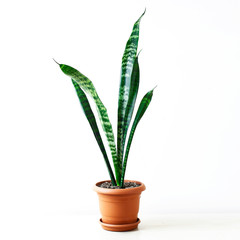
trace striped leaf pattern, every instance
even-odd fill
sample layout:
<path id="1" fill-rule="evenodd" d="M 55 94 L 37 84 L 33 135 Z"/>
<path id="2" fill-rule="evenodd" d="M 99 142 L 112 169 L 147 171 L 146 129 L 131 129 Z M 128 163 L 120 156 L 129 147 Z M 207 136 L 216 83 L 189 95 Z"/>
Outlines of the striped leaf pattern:
<path id="1" fill-rule="evenodd" d="M 142 99 L 135 117 L 130 133 L 125 153 L 124 159 L 122 172 L 121 179 L 121 187 L 123 187 L 125 174 L 127 163 L 129 152 L 134 134 L 137 126 L 139 122 L 144 114 L 150 103 L 153 95 L 153 90 L 149 91 Z"/>
<path id="2" fill-rule="evenodd" d="M 138 60 L 138 55 L 135 59 L 133 67 L 133 69 L 131 77 L 131 82 L 130 86 L 128 103 L 127 103 L 123 126 L 124 130 L 123 138 L 122 145 L 123 143 L 122 149 L 124 149 L 127 133 L 132 116 L 135 105 L 136 100 L 138 92 L 139 86 L 139 80 L 140 76 Z"/>
<path id="3" fill-rule="evenodd" d="M 122 58 L 121 77 L 119 92 L 118 109 L 118 117 L 117 146 L 118 162 L 122 163 L 124 144 L 124 136 L 126 136 L 126 132 L 129 126 L 125 127 L 124 127 L 126 111 L 129 98 L 130 89 L 131 83 L 131 77 L 133 69 L 134 63 L 136 57 L 138 45 L 139 35 L 139 29 L 140 21 L 142 17 L 145 13 L 145 10 L 144 12 L 134 25 L 133 28 L 132 32 L 127 42 L 124 53 Z"/>
<path id="4" fill-rule="evenodd" d="M 133 137 L 137 126 L 149 105 L 153 95 L 153 89 L 146 94 L 141 101 L 131 128 L 124 155 L 125 143 L 129 126 L 131 121 L 138 92 L 140 75 L 137 52 L 139 37 L 139 28 L 141 19 L 145 13 L 145 11 L 135 23 L 130 36 L 126 44 L 124 53 L 122 58 L 121 75 L 119 91 L 118 108 L 117 139 L 117 150 L 116 148 L 113 130 L 108 115 L 107 110 L 100 99 L 92 82 L 85 76 L 77 70 L 67 65 L 57 63 L 63 72 L 71 78 L 85 115 L 89 123 L 105 161 L 113 185 L 117 185 L 123 187 L 127 163 L 129 153 Z M 87 93 L 94 100 L 102 127 L 107 139 L 110 149 L 115 171 L 115 178 L 100 134 L 95 117 L 86 95 Z"/>
<path id="5" fill-rule="evenodd" d="M 77 94 L 84 113 L 90 125 L 96 140 L 100 149 L 102 153 L 108 170 L 112 184 L 115 186 L 116 184 L 114 175 L 110 164 L 109 161 L 104 145 L 98 128 L 96 120 L 91 108 L 88 100 L 87 97 L 83 91 L 79 86 L 73 79 L 72 82 L 76 91 Z"/>
<path id="6" fill-rule="evenodd" d="M 102 127 L 104 131 L 107 138 L 108 144 L 110 148 L 113 161 L 115 170 L 116 180 L 118 185 L 120 184 L 121 172 L 121 166 L 117 160 L 117 155 L 115 141 L 112 126 L 109 119 L 108 115 L 107 110 L 100 99 L 97 93 L 93 84 L 87 77 L 82 74 L 77 70 L 67 65 L 62 64 L 58 64 L 63 72 L 64 73 L 70 77 L 88 94 L 92 97 L 95 102 Z"/>

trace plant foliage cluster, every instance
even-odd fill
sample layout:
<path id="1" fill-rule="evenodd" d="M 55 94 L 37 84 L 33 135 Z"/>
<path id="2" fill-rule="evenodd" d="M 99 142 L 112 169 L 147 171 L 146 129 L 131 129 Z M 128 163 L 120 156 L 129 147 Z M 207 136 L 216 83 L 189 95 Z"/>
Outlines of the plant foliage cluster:
<path id="1" fill-rule="evenodd" d="M 144 114 L 150 103 L 153 95 L 153 90 L 147 92 L 141 101 L 131 127 L 127 142 L 126 141 L 128 129 L 130 125 L 137 96 L 139 87 L 139 80 L 140 76 L 137 50 L 139 37 L 139 27 L 141 19 L 145 13 L 145 11 L 137 21 L 136 21 L 133 27 L 132 32 L 126 44 L 125 50 L 122 59 L 120 85 L 119 89 L 118 112 L 117 137 L 117 145 L 116 147 L 112 126 L 108 116 L 107 110 L 100 98 L 92 82 L 85 76 L 77 70 L 65 64 L 58 64 L 60 67 L 63 73 L 70 77 L 77 94 L 84 113 L 90 125 L 106 164 L 112 184 L 123 187 L 129 151 L 136 128 L 140 120 Z M 115 172 L 115 176 L 112 170 L 96 120 L 87 97 L 87 95 L 93 99 L 95 103 L 99 118 L 109 146 L 113 162 Z"/>

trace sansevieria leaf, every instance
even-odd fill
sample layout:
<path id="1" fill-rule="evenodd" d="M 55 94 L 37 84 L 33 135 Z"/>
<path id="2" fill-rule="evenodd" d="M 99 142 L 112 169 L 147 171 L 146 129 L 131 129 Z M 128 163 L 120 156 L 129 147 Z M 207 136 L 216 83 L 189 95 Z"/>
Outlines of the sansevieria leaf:
<path id="1" fill-rule="evenodd" d="M 144 114 L 150 103 L 153 95 L 153 89 L 146 94 L 141 101 L 132 126 L 129 136 L 126 148 L 124 159 L 122 172 L 121 179 L 121 185 L 123 188 L 125 174 L 127 163 L 129 152 L 134 134 L 137 126 L 139 122 Z"/>
<path id="2" fill-rule="evenodd" d="M 121 169 L 122 167 L 117 160 L 117 155 L 116 148 L 113 131 L 108 115 L 107 110 L 100 99 L 92 82 L 85 76 L 77 70 L 67 65 L 62 64 L 58 64 L 63 72 L 67 75 L 72 78 L 72 80 L 76 82 L 84 91 L 92 97 L 95 102 L 102 127 L 105 133 L 111 153 L 114 165 L 117 184 L 118 186 L 120 183 L 121 173 Z"/>
<path id="3" fill-rule="evenodd" d="M 136 56 L 137 52 L 139 36 L 139 27 L 140 21 L 142 17 L 145 13 L 145 10 L 144 12 L 141 16 L 136 22 L 133 27 L 132 32 L 127 42 L 124 53 L 122 59 L 121 76 L 119 92 L 118 109 L 118 123 L 117 140 L 117 144 L 118 162 L 122 163 L 124 144 L 126 133 L 128 126 L 124 126 L 125 120 L 125 118 L 127 106 L 129 98 L 129 95 L 131 83 L 131 77 Z M 129 118 L 127 117 L 126 117 L 127 120 Z"/>
<path id="4" fill-rule="evenodd" d="M 79 86 L 73 79 L 72 82 L 75 88 L 77 94 L 84 113 L 90 125 L 97 142 L 102 153 L 108 170 L 112 184 L 115 186 L 116 184 L 113 172 L 110 164 L 108 158 L 102 139 L 98 128 L 96 120 L 91 108 L 88 100 L 87 97 L 83 91 Z"/>
<path id="5" fill-rule="evenodd" d="M 127 132 L 132 116 L 135 105 L 136 100 L 139 87 L 139 82 L 140 76 L 138 60 L 138 55 L 135 59 L 131 76 L 131 81 L 129 93 L 129 96 L 127 104 L 124 119 L 123 129 L 124 128 L 123 134 L 124 132 L 123 139 L 122 144 L 123 144 L 122 148 L 124 149 Z"/>

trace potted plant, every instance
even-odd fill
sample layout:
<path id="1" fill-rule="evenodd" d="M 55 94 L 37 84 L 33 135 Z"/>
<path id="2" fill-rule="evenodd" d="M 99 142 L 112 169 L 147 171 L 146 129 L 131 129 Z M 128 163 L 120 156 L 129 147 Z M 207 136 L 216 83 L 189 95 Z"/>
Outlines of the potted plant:
<path id="1" fill-rule="evenodd" d="M 67 65 L 57 63 L 60 67 L 64 74 L 68 75 L 71 79 L 74 86 L 84 113 L 90 125 L 106 164 L 110 179 L 106 181 L 102 181 L 95 184 L 94 189 L 98 194 L 99 198 L 100 208 L 102 215 L 100 222 L 104 229 L 112 231 L 124 231 L 131 230 L 137 227 L 140 221 L 138 218 L 139 202 L 141 192 L 145 190 L 145 185 L 138 181 L 125 180 L 125 175 L 129 151 L 136 128 L 139 122 L 149 105 L 153 95 L 153 90 L 149 91 L 142 99 L 139 106 L 129 134 L 127 144 L 125 145 L 128 129 L 131 121 L 139 86 L 139 71 L 138 56 L 137 52 L 139 36 L 139 27 L 140 21 L 145 12 L 140 17 L 135 23 L 131 34 L 127 42 L 122 59 L 121 75 L 119 92 L 118 109 L 117 144 L 116 148 L 112 126 L 106 109 L 101 100 L 92 82 L 85 76 L 77 70 Z M 112 170 L 97 124 L 94 114 L 91 108 L 86 94 L 94 100 L 102 127 L 107 139 L 110 149 L 114 167 L 115 175 Z"/>

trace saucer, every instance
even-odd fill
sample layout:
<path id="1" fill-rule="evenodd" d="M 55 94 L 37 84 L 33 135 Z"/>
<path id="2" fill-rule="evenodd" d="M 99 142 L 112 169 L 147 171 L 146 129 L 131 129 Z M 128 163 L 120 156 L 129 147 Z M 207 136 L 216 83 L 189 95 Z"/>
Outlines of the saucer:
<path id="1" fill-rule="evenodd" d="M 110 224 L 104 223 L 103 224 L 102 219 L 101 217 L 99 221 L 103 229 L 110 231 L 118 231 L 116 232 L 128 231 L 132 230 L 138 227 L 139 222 L 140 224 L 140 219 L 138 218 L 136 222 L 128 224 Z"/>

